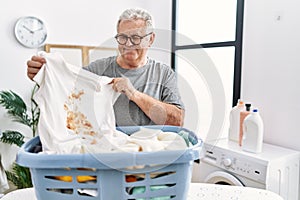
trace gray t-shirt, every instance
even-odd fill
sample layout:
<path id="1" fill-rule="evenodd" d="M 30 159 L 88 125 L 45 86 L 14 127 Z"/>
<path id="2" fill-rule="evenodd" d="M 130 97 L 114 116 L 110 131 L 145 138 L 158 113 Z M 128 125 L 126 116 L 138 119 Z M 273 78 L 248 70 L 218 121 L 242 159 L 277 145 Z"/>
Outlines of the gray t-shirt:
<path id="1" fill-rule="evenodd" d="M 184 107 L 179 94 L 177 85 L 176 76 L 175 72 L 168 66 L 162 63 L 149 58 L 145 65 L 136 69 L 124 69 L 119 66 L 116 61 L 116 56 L 100 59 L 93 62 L 89 65 L 83 68 L 101 76 L 106 76 L 114 78 L 117 77 L 126 76 L 131 82 L 135 89 L 163 102 L 172 104 L 177 106 L 183 109 Z M 115 103 L 114 108 L 117 126 L 131 126 L 154 125 L 155 123 L 148 118 L 138 106 L 133 102 L 128 99 L 125 94 L 121 94 Z"/>

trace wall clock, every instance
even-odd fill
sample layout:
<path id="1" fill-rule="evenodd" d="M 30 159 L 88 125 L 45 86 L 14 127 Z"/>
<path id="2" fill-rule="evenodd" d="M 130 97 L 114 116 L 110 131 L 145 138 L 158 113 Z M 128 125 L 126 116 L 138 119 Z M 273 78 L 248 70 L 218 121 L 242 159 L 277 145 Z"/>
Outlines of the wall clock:
<path id="1" fill-rule="evenodd" d="M 18 41 L 19 42 L 24 46 L 30 48 L 37 48 L 43 45 L 46 40 L 47 36 L 47 32 L 46 27 L 43 21 L 36 17 L 31 16 L 27 16 L 19 19 L 17 21 L 15 25 L 15 36 Z"/>

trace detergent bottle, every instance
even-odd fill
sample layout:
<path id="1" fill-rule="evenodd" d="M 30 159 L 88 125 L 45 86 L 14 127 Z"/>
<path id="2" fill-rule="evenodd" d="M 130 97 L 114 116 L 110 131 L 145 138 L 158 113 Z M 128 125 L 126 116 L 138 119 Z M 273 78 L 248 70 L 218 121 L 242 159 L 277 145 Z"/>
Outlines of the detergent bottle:
<path id="1" fill-rule="evenodd" d="M 230 112 L 229 120 L 230 124 L 229 129 L 229 140 L 237 142 L 239 141 L 240 123 L 240 115 L 241 111 L 245 110 L 244 107 L 244 102 L 240 100 L 238 100 L 237 105 L 233 107 L 231 111 Z"/>
<path id="2" fill-rule="evenodd" d="M 239 145 L 242 146 L 243 132 L 243 124 L 244 120 L 246 117 L 246 116 L 250 114 L 251 104 L 252 103 L 247 103 L 245 104 L 246 110 L 241 111 L 240 114 L 239 129 Z"/>
<path id="3" fill-rule="evenodd" d="M 243 133 L 244 131 L 242 150 L 254 153 L 259 153 L 262 151 L 263 139 L 263 131 L 264 127 L 263 125 L 263 121 L 258 111 L 258 109 L 253 109 L 253 111 L 244 119 L 243 126 Z"/>

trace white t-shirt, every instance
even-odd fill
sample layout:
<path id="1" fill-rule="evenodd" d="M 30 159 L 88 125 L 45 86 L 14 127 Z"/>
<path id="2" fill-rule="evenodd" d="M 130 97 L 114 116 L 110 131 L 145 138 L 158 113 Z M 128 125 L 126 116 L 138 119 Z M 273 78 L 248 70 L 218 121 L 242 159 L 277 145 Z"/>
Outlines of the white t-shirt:
<path id="1" fill-rule="evenodd" d="M 63 58 L 59 53 L 49 53 L 41 52 L 40 55 L 46 59 L 46 63 L 34 78 L 34 80 L 40 87 L 33 97 L 40 109 L 40 116 L 37 131 L 42 143 L 44 152 L 52 153 L 78 153 L 95 152 L 112 151 L 114 147 L 113 141 L 119 143 L 126 142 L 126 135 L 118 133 L 115 129 L 115 118 L 113 110 L 113 105 L 119 94 L 115 92 L 109 84 L 113 79 L 103 76 L 99 76 L 76 66 L 66 63 Z"/>

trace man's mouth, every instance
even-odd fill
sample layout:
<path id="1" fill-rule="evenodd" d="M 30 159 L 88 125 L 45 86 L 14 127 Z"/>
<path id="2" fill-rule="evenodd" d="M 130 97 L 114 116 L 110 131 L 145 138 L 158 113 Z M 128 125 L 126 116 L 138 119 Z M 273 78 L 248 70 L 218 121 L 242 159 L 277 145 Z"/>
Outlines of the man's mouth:
<path id="1" fill-rule="evenodd" d="M 133 53 L 136 49 L 131 48 L 133 49 L 129 48 L 124 48 L 123 50 L 123 54 L 129 53 Z"/>

